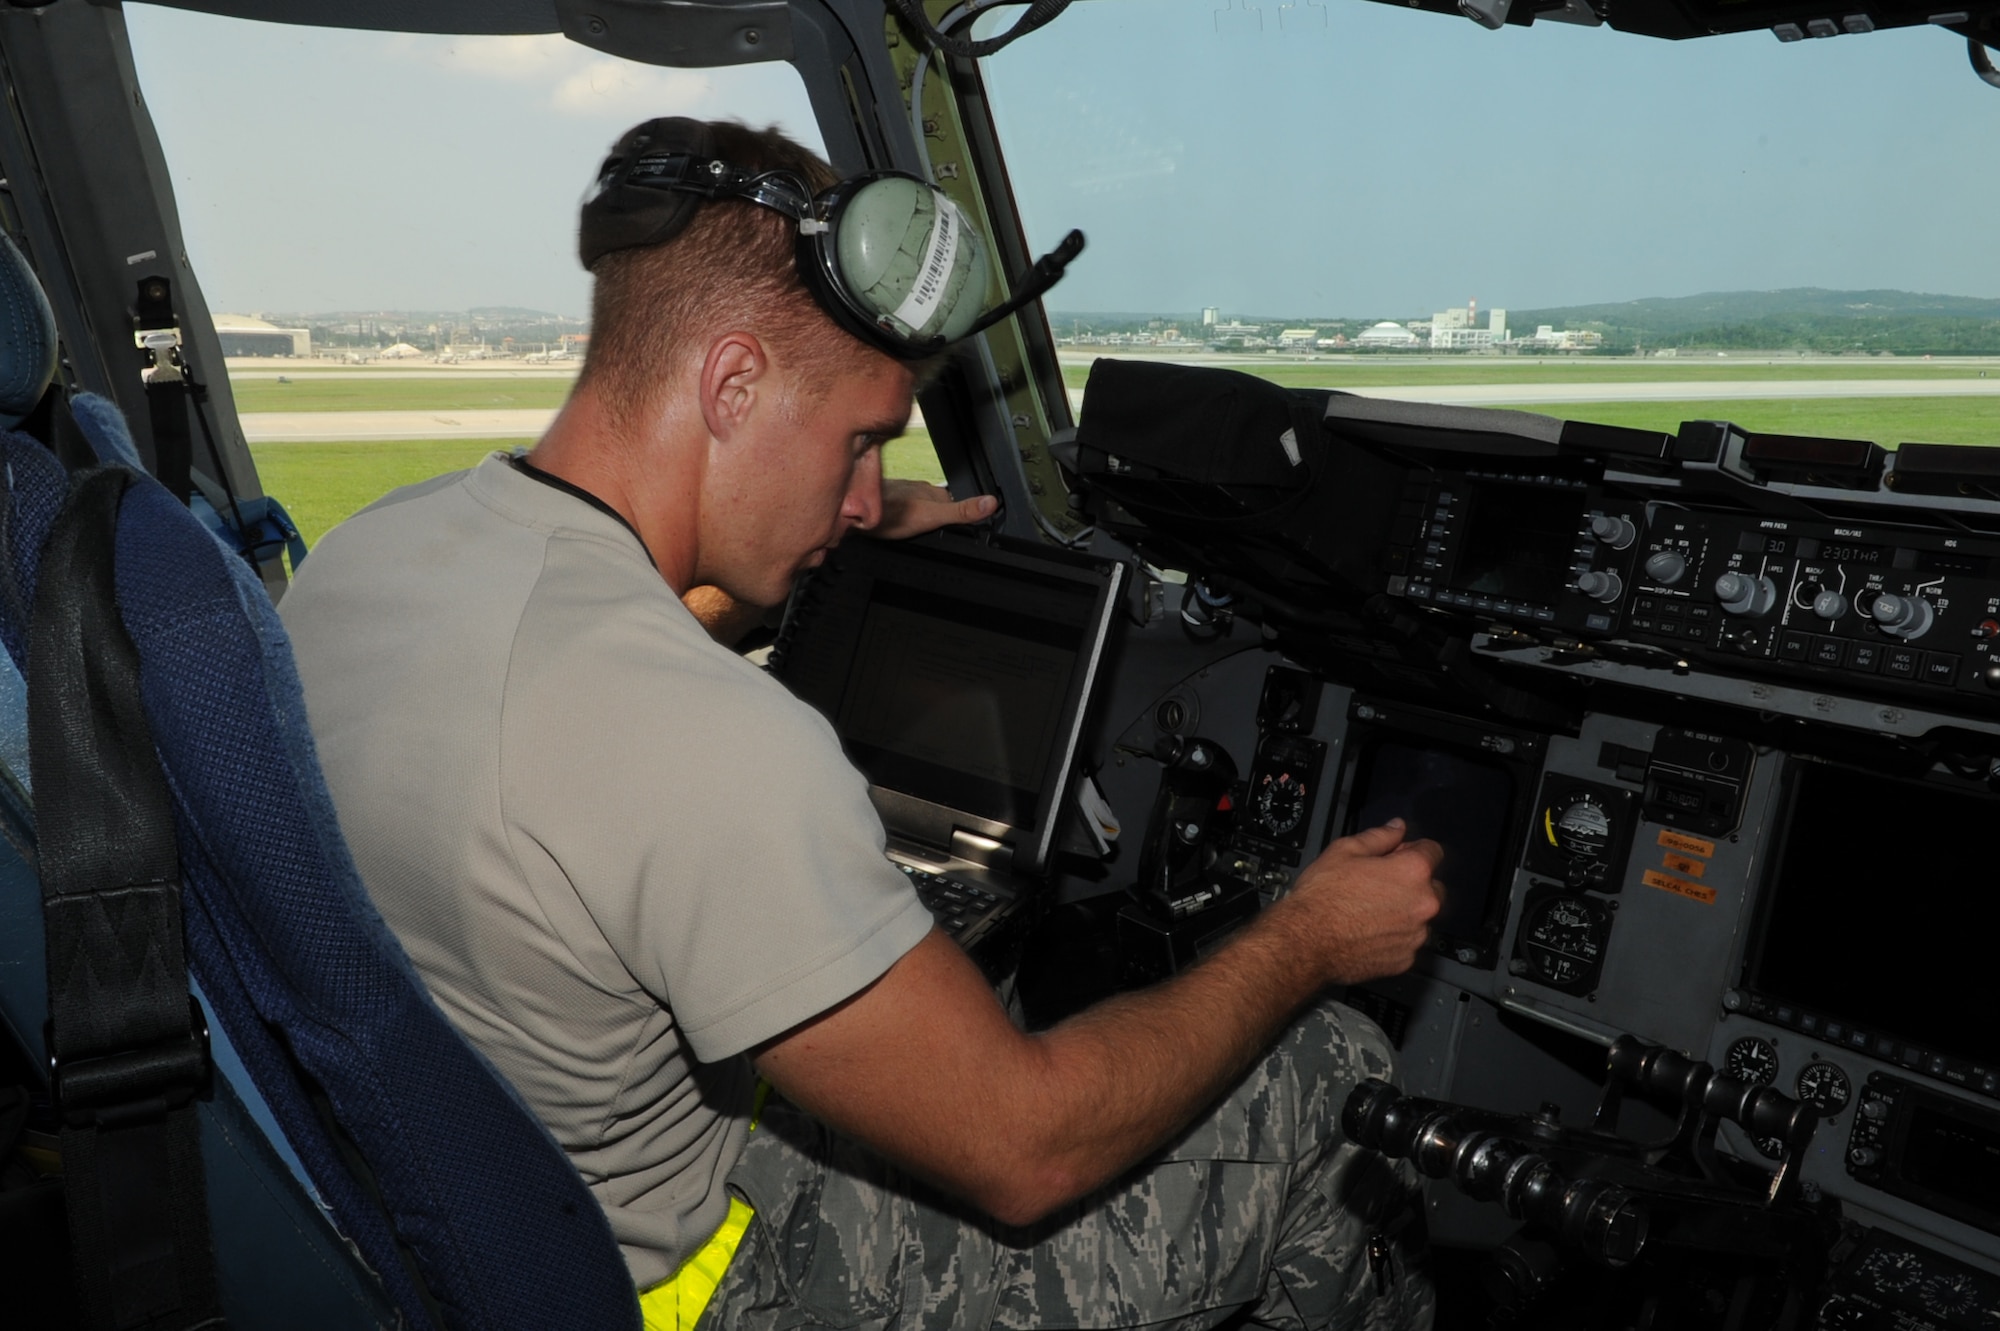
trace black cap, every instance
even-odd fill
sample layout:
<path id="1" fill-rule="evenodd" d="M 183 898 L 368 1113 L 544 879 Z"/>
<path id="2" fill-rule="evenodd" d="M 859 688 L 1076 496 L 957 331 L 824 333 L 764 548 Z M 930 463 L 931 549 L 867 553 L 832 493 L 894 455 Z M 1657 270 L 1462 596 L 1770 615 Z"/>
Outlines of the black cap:
<path id="1" fill-rule="evenodd" d="M 586 270 L 608 252 L 663 243 L 684 228 L 704 201 L 699 195 L 622 184 L 622 171 L 635 157 L 648 152 L 683 152 L 696 157 L 715 157 L 714 136 L 710 124 L 682 116 L 652 119 L 626 132 L 612 149 L 582 207 L 578 240 L 579 257 Z"/>

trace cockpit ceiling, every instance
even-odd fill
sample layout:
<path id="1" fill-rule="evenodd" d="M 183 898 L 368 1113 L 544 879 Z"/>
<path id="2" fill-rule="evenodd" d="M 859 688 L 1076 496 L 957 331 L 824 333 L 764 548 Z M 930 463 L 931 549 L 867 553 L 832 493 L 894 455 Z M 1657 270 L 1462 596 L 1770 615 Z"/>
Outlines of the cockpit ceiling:
<path id="1" fill-rule="evenodd" d="M 153 0 L 170 7 L 244 19 L 311 26 L 414 33 L 493 35 L 562 33 L 578 43 L 619 56 L 665 66 L 700 68 L 790 59 L 794 55 L 792 7 L 784 0 Z"/>
<path id="2" fill-rule="evenodd" d="M 406 32 L 482 34 L 566 33 L 593 46 L 609 25 L 682 28 L 693 41 L 672 63 L 722 64 L 783 57 L 770 44 L 715 42 L 715 38 L 751 27 L 790 29 L 787 0 L 149 0 L 172 7 L 269 22 Z M 1939 0 L 1380 0 L 1398 6 L 1469 18 L 1490 27 L 1551 21 L 1608 27 L 1625 32 L 1674 39 L 1768 29 L 1786 39 L 1856 35 L 1880 29 L 1932 24 L 1987 42 L 2000 42 L 2000 2 Z"/>
<path id="3" fill-rule="evenodd" d="M 516 35 L 563 31 L 557 0 L 147 0 L 168 7 L 243 19 L 312 26 L 419 33 Z M 714 9 L 732 6 L 701 5 L 687 8 Z M 662 3 L 657 8 L 680 7 Z"/>

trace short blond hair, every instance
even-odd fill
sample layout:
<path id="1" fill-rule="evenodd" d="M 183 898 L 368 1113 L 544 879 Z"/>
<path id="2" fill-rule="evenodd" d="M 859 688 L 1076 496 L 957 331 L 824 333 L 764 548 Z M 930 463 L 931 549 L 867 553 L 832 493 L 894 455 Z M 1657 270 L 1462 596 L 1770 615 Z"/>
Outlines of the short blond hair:
<path id="1" fill-rule="evenodd" d="M 684 230 L 660 244 L 612 251 L 591 266 L 594 281 L 591 336 L 577 389 L 597 392 L 615 415 L 650 410 L 667 384 L 667 369 L 676 357 L 705 348 L 712 337 L 730 330 L 750 331 L 799 373 L 813 396 L 837 375 L 859 369 L 877 352 L 838 326 L 807 291 L 796 268 L 796 221 L 775 210 L 743 200 L 728 199 L 702 203 Z M 716 157 L 752 171 L 790 170 L 815 194 L 839 179 L 826 162 L 773 127 L 758 130 L 737 121 L 712 124 Z"/>

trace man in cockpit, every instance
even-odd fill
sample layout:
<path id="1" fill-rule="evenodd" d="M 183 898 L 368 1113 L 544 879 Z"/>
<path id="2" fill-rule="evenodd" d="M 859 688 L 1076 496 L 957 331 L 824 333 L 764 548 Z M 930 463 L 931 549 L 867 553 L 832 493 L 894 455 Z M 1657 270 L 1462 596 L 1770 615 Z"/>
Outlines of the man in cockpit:
<path id="1" fill-rule="evenodd" d="M 882 826 L 827 723 L 717 638 L 743 607 L 771 607 L 846 534 L 903 535 L 991 511 L 918 486 L 883 487 L 880 448 L 910 417 L 915 359 L 872 344 L 799 276 L 800 235 L 833 177 L 823 162 L 771 131 L 655 120 L 621 139 L 584 214 L 580 246 L 595 283 L 590 352 L 571 398 L 535 448 L 394 493 L 326 536 L 283 601 L 323 765 L 363 880 L 440 1004 L 553 1131 L 606 1209 L 652 1325 L 924 1327 L 1213 1325 L 1242 1311 L 1258 1325 L 1425 1326 L 1430 1303 L 1411 1177 L 1343 1140 L 1337 1115 L 1357 1079 L 1391 1073 L 1387 1041 L 1321 990 L 1407 969 L 1439 904 L 1435 847 L 1389 825 L 1335 841 L 1282 898 L 1201 964 L 1157 988 L 1114 998 L 1048 1031 L 1026 1035 L 884 857 Z M 635 163 L 743 182 L 722 195 L 634 184 Z"/>

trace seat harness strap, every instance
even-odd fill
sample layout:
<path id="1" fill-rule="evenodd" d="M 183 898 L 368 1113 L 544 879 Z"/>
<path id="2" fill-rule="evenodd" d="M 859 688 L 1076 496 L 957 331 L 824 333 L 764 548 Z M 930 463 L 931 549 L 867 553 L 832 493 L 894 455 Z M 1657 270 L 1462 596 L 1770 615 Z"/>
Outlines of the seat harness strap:
<path id="1" fill-rule="evenodd" d="M 28 724 L 46 934 L 51 1092 L 58 1113 L 73 1264 L 86 1326 L 95 1331 L 177 1331 L 222 1325 L 209 1229 L 194 1099 L 208 1080 L 207 1028 L 190 995 L 183 944 L 180 866 L 170 800 L 141 703 L 138 655 L 115 601 L 114 559 L 118 506 L 135 473 L 109 466 L 78 474 L 43 551 L 30 635 Z"/>

